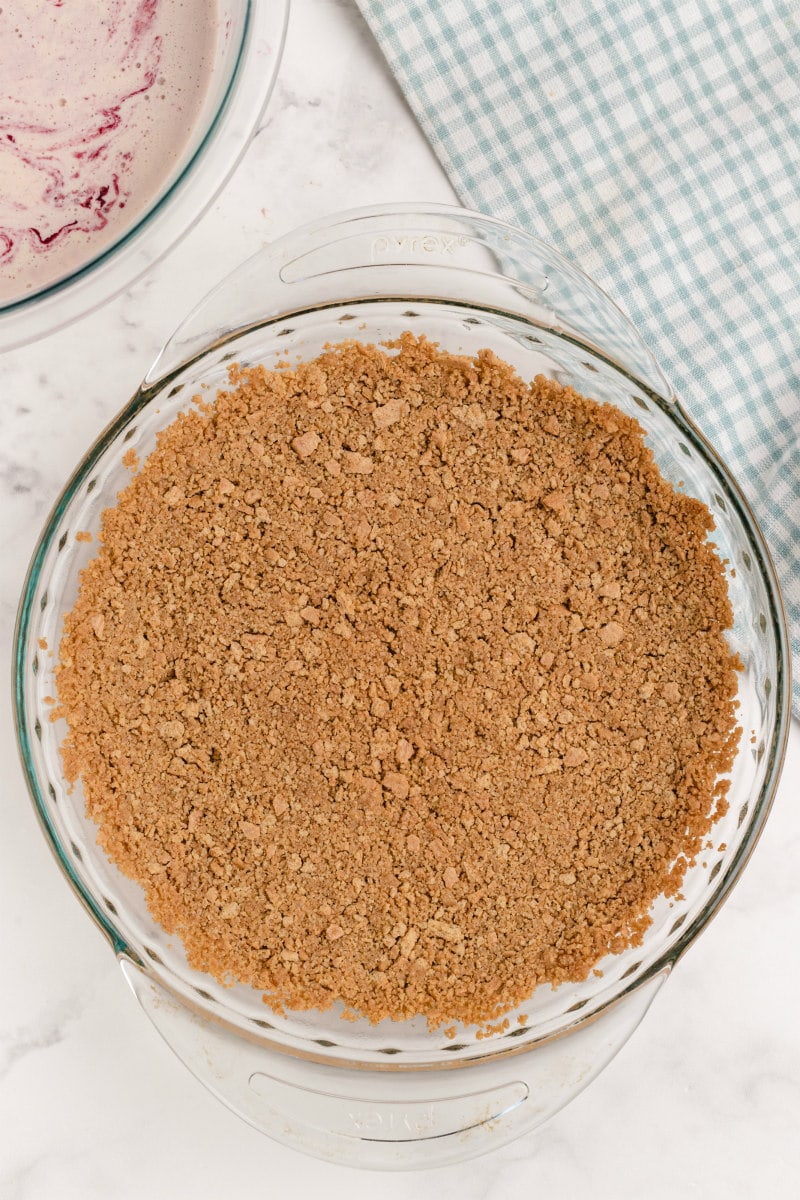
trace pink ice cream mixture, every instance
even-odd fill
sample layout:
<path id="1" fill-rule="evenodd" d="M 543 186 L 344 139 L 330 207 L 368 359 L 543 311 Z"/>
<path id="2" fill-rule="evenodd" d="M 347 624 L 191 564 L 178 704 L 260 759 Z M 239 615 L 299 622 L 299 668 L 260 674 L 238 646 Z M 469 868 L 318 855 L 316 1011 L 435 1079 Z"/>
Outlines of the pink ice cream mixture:
<path id="1" fill-rule="evenodd" d="M 0 305 L 20 299 L 72 273 L 118 239 L 156 199 L 175 176 L 203 114 L 217 34 L 217 0 L 0 0 Z"/>

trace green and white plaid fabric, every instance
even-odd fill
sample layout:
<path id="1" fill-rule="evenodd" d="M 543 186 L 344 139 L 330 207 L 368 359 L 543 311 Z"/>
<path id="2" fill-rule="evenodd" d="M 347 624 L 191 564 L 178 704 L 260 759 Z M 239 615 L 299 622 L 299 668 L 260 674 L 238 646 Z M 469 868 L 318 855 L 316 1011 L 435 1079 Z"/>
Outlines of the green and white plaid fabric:
<path id="1" fill-rule="evenodd" d="M 736 474 L 754 507 L 779 569 L 793 637 L 795 712 L 800 713 L 800 30 L 800 6 L 789 0 L 419 0 L 358 0 L 414 112 L 464 203 L 535 232 L 576 261 L 627 310 L 694 418 Z"/>

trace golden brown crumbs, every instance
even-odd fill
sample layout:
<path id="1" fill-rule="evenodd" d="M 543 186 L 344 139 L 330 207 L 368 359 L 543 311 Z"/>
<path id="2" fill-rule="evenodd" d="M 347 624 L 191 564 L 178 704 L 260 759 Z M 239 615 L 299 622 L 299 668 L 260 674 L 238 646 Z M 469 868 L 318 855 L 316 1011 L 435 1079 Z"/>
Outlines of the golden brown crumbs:
<path id="1" fill-rule="evenodd" d="M 181 937 L 192 966 L 266 990 L 268 1003 L 298 1009 L 342 1003 L 373 1020 L 424 1014 L 430 1023 L 488 1021 L 529 997 L 538 984 L 584 979 L 604 955 L 641 941 L 654 897 L 674 894 L 712 823 L 726 809 L 724 774 L 733 760 L 738 662 L 723 637 L 732 617 L 722 566 L 706 536 L 713 525 L 708 509 L 663 481 L 636 421 L 541 376 L 528 385 L 490 352 L 458 358 L 406 333 L 390 350 L 347 342 L 290 371 L 232 370 L 230 391 L 176 419 L 102 523 L 101 549 L 85 571 L 60 649 L 58 713 L 69 722 L 62 755 L 69 780 L 82 779 L 88 809 L 110 858 L 143 886 L 154 919 Z"/>
<path id="2" fill-rule="evenodd" d="M 37 639 L 38 647 L 45 652 L 48 648 L 48 643 L 46 638 L 41 637 Z"/>
<path id="3" fill-rule="evenodd" d="M 478 1041 L 506 1032 L 508 1030 L 510 1023 L 507 1017 L 500 1022 L 495 1024 L 487 1024 L 483 1027 L 477 1030 L 475 1036 Z"/>
<path id="4" fill-rule="evenodd" d="M 92 541 L 92 535 L 90 531 L 78 531 L 75 536 L 76 541 L 80 543 L 88 543 Z"/>

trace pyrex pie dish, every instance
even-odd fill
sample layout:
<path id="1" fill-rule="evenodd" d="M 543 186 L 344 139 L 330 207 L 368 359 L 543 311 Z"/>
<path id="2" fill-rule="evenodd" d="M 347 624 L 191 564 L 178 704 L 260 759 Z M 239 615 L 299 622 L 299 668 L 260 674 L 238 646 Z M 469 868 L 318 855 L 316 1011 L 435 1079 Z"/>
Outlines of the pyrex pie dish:
<path id="1" fill-rule="evenodd" d="M 65 325 L 102 304 L 139 278 L 196 223 L 231 175 L 256 130 L 276 77 L 283 49 L 290 0 L 219 0 L 216 45 L 208 90 L 195 129 L 172 172 L 142 215 L 110 245 L 67 276 L 21 299 L 0 305 L 0 352 L 35 339 Z"/>
<path id="2" fill-rule="evenodd" d="M 786 625 L 773 566 L 752 514 L 730 474 L 685 414 L 646 347 L 612 302 L 581 272 L 540 241 L 488 218 L 449 206 L 404 206 L 347 213 L 293 232 L 245 262 L 201 303 L 165 346 L 139 390 L 81 461 L 48 519 L 29 571 L 20 607 L 15 650 L 15 696 L 19 743 L 29 788 L 47 837 L 71 885 L 108 938 L 126 977 L 154 1024 L 194 1073 L 235 1111 L 271 1136 L 323 1158 L 370 1167 L 414 1167 L 454 1161 L 489 1150 L 540 1124 L 590 1082 L 630 1035 L 674 965 L 725 900 L 760 834 L 778 783 L 790 714 Z M 274 1014 L 253 988 L 227 987 L 187 967 L 180 945 L 151 921 L 139 889 L 121 876 L 95 844 L 95 829 L 84 817 L 81 790 L 65 786 L 58 750 L 64 724 L 50 722 L 46 697 L 55 695 L 54 667 L 64 614 L 74 602 L 80 570 L 95 551 L 74 533 L 98 529 L 101 514 L 130 476 L 121 459 L 132 447 L 142 459 L 153 448 L 156 434 L 200 391 L 225 384 L 229 362 L 267 363 L 316 355 L 325 343 L 348 337 L 379 343 L 408 329 L 425 334 L 455 353 L 490 347 L 528 378 L 543 371 L 597 399 L 611 401 L 641 422 L 663 474 L 710 507 L 717 523 L 713 538 L 726 565 L 735 621 L 729 640 L 743 661 L 739 692 L 742 739 L 731 775 L 730 809 L 713 830 L 713 844 L 687 875 L 680 897 L 656 902 L 643 944 L 602 961 L 602 976 L 557 988 L 542 987 L 511 1016 L 507 1031 L 483 1038 L 476 1027 L 460 1027 L 451 1040 L 422 1021 L 346 1022 L 338 1011 Z"/>

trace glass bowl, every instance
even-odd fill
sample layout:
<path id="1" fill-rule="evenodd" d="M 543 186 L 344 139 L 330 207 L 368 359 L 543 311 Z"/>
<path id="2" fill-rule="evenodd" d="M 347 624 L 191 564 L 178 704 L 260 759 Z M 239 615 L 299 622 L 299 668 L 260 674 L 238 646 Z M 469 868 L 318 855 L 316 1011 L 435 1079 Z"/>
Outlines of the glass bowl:
<path id="1" fill-rule="evenodd" d="M 113 243 L 65 277 L 25 297 L 0 304 L 0 352 L 28 342 L 64 326 L 97 307 L 134 282 L 158 260 L 197 222 L 235 169 L 259 123 L 276 78 L 284 44 L 290 0 L 217 0 L 218 12 L 216 45 L 207 92 L 195 128 L 174 168 L 142 214 Z"/>
<path id="2" fill-rule="evenodd" d="M 189 1067 L 235 1111 L 276 1138 L 324 1158 L 371 1167 L 413 1167 L 451 1161 L 484 1152 L 541 1123 L 587 1084 L 629 1036 L 674 965 L 719 908 L 742 870 L 764 825 L 778 781 L 790 716 L 786 626 L 773 565 L 748 505 L 724 464 L 687 417 L 646 347 L 618 309 L 587 277 L 544 243 L 494 220 L 447 206 L 404 206 L 347 213 L 293 232 L 246 261 L 202 302 L 167 343 L 136 394 L 83 458 L 50 515 L 30 566 L 19 613 L 15 652 L 15 699 L 19 744 L 29 787 L 47 838 L 74 889 L 108 938 L 142 1006 Z M 230 361 L 248 364 L 315 356 L 327 342 L 350 338 L 379 343 L 407 329 L 425 334 L 452 352 L 471 353 L 488 346 L 528 378 L 542 371 L 600 400 L 609 400 L 640 421 L 663 475 L 710 507 L 717 524 L 713 537 L 726 566 L 735 622 L 728 638 L 744 664 L 738 684 L 742 741 L 731 774 L 729 811 L 714 828 L 714 844 L 688 873 L 679 898 L 657 900 L 643 944 L 601 961 L 602 974 L 574 984 L 542 988 L 510 1015 L 509 1029 L 486 1038 L 477 1027 L 459 1027 L 451 1040 L 422 1021 L 346 1022 L 339 1011 L 273 1014 L 253 988 L 224 986 L 188 967 L 180 945 L 151 920 L 139 888 L 124 878 L 96 846 L 95 827 L 85 819 L 80 786 L 71 792 L 64 782 L 58 748 L 64 724 L 47 719 L 63 616 L 75 601 L 81 569 L 94 552 L 75 532 L 98 530 L 101 514 L 130 478 L 122 457 L 132 448 L 142 460 L 154 447 L 156 435 L 203 390 L 225 385 Z"/>

